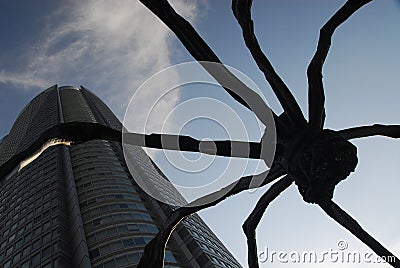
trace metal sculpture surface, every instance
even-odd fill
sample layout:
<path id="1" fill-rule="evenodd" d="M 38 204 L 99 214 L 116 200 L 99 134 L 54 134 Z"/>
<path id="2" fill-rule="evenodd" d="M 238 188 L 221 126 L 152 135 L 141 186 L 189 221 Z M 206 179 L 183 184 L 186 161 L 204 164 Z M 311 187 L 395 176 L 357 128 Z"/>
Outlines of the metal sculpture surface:
<path id="1" fill-rule="evenodd" d="M 284 110 L 281 116 L 274 115 L 277 134 L 276 153 L 269 172 L 256 175 L 261 177 L 265 176 L 261 186 L 278 179 L 259 200 L 255 208 L 243 225 L 248 245 L 248 267 L 258 267 L 255 230 L 268 205 L 282 192 L 294 182 L 297 186 L 305 202 L 317 204 L 333 219 L 356 236 L 380 256 L 395 256 L 370 235 L 349 215 L 331 200 L 336 185 L 354 171 L 358 161 L 356 148 L 349 140 L 357 138 L 379 135 L 395 138 L 400 138 L 400 126 L 375 125 L 358 127 L 336 131 L 324 129 L 325 113 L 324 103 L 325 101 L 322 77 L 322 68 L 330 47 L 332 36 L 337 27 L 348 19 L 354 12 L 373 0 L 348 0 L 328 21 L 321 29 L 317 49 L 307 69 L 308 85 L 309 117 L 307 121 L 289 89 L 274 70 L 268 59 L 262 51 L 255 36 L 251 14 L 252 0 L 232 0 L 232 10 L 242 30 L 244 41 L 252 56 L 272 88 Z M 220 63 L 219 59 L 189 23 L 173 10 L 167 0 L 140 0 L 148 8 L 171 29 L 194 58 L 200 63 L 206 61 Z M 179 208 L 170 215 L 162 230 L 158 234 L 146 247 L 138 267 L 162 267 L 165 245 L 175 226 L 185 217 L 206 207 L 213 206 L 227 197 L 249 188 L 251 177 L 243 177 L 227 194 L 208 204 Z M 239 94 L 230 88 L 223 87 L 233 98 L 254 112 L 260 121 L 265 123 L 263 110 L 266 105 L 259 96 L 250 92 L 251 90 L 242 85 Z M 261 150 L 264 136 L 260 143 L 250 145 L 251 157 L 264 159 Z M 216 142 L 217 152 L 229 151 L 232 145 L 222 142 Z M 158 148 L 162 148 L 161 143 L 147 140 L 146 146 Z M 394 267 L 400 267 L 400 261 L 396 257 L 388 262 Z M 200 151 L 199 142 L 192 142 L 192 151 Z M 236 79 L 228 70 L 221 70 L 226 73 L 226 79 Z M 220 77 L 203 65 L 206 70 L 219 81 Z M 250 99 L 241 99 L 245 94 Z M 181 146 L 180 150 L 188 150 Z M 248 102 L 254 104 L 249 107 Z M 179 144 L 186 144 L 180 140 Z M 162 134 L 157 139 L 160 141 Z"/>

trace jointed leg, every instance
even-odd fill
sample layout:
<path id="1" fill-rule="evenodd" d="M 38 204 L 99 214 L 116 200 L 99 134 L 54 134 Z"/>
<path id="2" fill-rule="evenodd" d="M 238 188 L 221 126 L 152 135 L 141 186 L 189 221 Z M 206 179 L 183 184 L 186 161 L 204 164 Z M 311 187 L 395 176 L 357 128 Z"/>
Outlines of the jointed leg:
<path id="1" fill-rule="evenodd" d="M 211 206 L 215 205 L 228 197 L 232 196 L 241 192 L 245 190 L 252 189 L 264 186 L 270 183 L 280 177 L 286 174 L 281 168 L 274 164 L 270 170 L 256 175 L 243 177 L 227 186 L 217 191 L 204 196 L 188 204 L 188 206 L 197 207 L 208 202 L 204 201 L 211 200 L 215 200 L 216 203 L 209 203 Z"/>
<path id="2" fill-rule="evenodd" d="M 162 267 L 163 264 L 165 247 L 172 232 L 179 223 L 186 217 L 202 209 L 216 205 L 228 197 L 248 189 L 254 176 L 242 177 L 234 186 L 228 186 L 230 190 L 226 191 L 222 196 L 218 192 L 210 194 L 195 201 L 185 207 L 178 208 L 169 215 L 163 227 L 159 232 L 146 246 L 138 267 L 144 268 L 151 267 Z M 265 177 L 263 185 L 274 180 L 283 175 L 283 171 L 278 168 L 272 168 L 269 173 L 265 172 L 255 176 Z M 206 204 L 203 200 L 215 200 Z M 219 197 L 216 199 L 213 198 L 217 193 Z M 224 189 L 220 190 L 224 192 Z"/>
<path id="3" fill-rule="evenodd" d="M 57 139 L 67 141 L 76 144 L 98 139 L 110 141 L 122 142 L 128 144 L 145 147 L 172 150 L 197 152 L 214 155 L 236 157 L 260 159 L 261 149 L 261 144 L 256 142 L 232 141 L 227 140 L 215 141 L 200 141 L 188 136 L 165 134 L 144 134 L 123 132 L 97 123 L 79 122 L 70 122 L 68 123 L 60 123 L 43 132 L 38 139 L 23 151 L 14 156 L 1 166 L 0 171 L 0 178 L 8 173 L 17 164 L 29 157 L 41 148 L 44 144 L 50 140 Z"/>
<path id="4" fill-rule="evenodd" d="M 212 155 L 247 158 L 260 159 L 261 151 L 261 143 L 240 141 L 221 140 L 215 141 L 200 141 L 189 136 L 165 134 L 150 134 L 150 135 L 134 133 L 124 133 L 123 143 L 152 148 L 169 150 L 173 150 L 193 152 L 198 152 Z"/>
<path id="5" fill-rule="evenodd" d="M 189 136 L 166 134 L 147 134 L 123 132 L 119 131 L 97 123 L 77 122 L 62 123 L 54 127 L 56 131 L 53 131 L 52 138 L 59 138 L 69 140 L 74 143 L 87 141 L 97 139 L 122 142 L 127 144 L 151 148 L 182 151 L 197 152 L 214 155 L 236 157 L 251 158 L 260 159 L 261 149 L 261 144 L 256 142 L 232 141 L 228 140 L 212 141 L 200 141 Z"/>
<path id="6" fill-rule="evenodd" d="M 246 220 L 243 225 L 243 229 L 245 234 L 247 238 L 248 250 L 248 264 L 250 268 L 259 267 L 258 262 L 256 238 L 255 230 L 269 204 L 276 198 L 286 189 L 292 184 L 293 180 L 289 176 L 285 176 L 277 182 L 273 184 L 261 198 L 252 212 Z"/>
<path id="7" fill-rule="evenodd" d="M 362 228 L 351 216 L 344 211 L 336 204 L 330 200 L 328 201 L 319 203 L 319 205 L 328 215 L 358 238 L 369 247 L 378 255 L 387 261 L 391 265 L 396 268 L 400 268 L 400 260 L 370 235 L 364 230 Z"/>
<path id="8" fill-rule="evenodd" d="M 363 126 L 340 130 L 337 132 L 346 139 L 349 140 L 351 139 L 367 137 L 372 136 L 379 136 L 377 135 L 384 136 L 394 138 L 400 138 L 400 125 L 387 125 L 373 124 L 375 125 L 367 126 Z"/>
<path id="9" fill-rule="evenodd" d="M 269 112 L 268 114 L 269 108 L 258 94 L 249 88 L 221 64 L 210 64 L 206 62 L 222 63 L 212 50 L 189 23 L 189 22 L 176 13 L 167 0 L 139 0 L 148 8 L 172 30 L 189 52 L 217 81 L 234 99 L 246 107 L 253 111 L 262 123 L 267 126 L 268 124 Z M 273 114 L 276 121 L 280 121 L 275 114 Z"/>
<path id="10" fill-rule="evenodd" d="M 309 88 L 308 90 L 309 108 L 309 123 L 315 127 L 322 128 L 324 123 L 325 115 L 325 110 L 324 105 L 325 99 L 322 78 L 322 68 L 330 47 L 332 36 L 337 27 L 347 20 L 350 16 L 363 6 L 373 0 L 348 0 L 328 21 L 321 29 L 317 49 L 308 67 L 307 72 Z"/>
<path id="11" fill-rule="evenodd" d="M 259 68 L 264 74 L 264 75 L 288 116 L 290 121 L 294 125 L 301 125 L 305 123 L 305 120 L 300 108 L 295 99 L 288 88 L 276 72 L 266 56 L 262 51 L 260 46 L 254 33 L 254 29 L 253 22 L 251 18 L 251 8 L 252 0 L 232 0 L 232 6 L 233 12 L 242 29 L 244 39 L 246 44 Z"/>

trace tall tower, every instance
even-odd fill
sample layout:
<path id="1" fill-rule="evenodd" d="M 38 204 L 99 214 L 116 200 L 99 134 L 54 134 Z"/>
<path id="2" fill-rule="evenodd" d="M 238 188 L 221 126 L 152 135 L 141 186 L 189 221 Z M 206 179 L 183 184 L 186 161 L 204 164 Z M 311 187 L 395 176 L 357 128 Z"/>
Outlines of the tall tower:
<path id="1" fill-rule="evenodd" d="M 70 146 L 60 145 L 49 147 L 37 153 L 36 159 L 24 165 L 20 165 L 31 145 L 43 141 L 43 133 L 57 124 L 71 122 L 86 122 L 97 123 L 120 130 L 121 123 L 104 103 L 85 87 L 59 87 L 55 85 L 47 89 L 32 100 L 19 115 L 9 134 L 0 141 L 0 257 L 0 266 L 4 268 L 15 267 L 135 267 L 139 260 L 145 245 L 153 237 L 173 208 L 151 198 L 140 189 L 133 179 L 127 168 L 120 143 L 98 140 Z M 165 256 L 165 267 L 241 267 L 219 240 L 197 215 L 192 215 L 180 224 L 171 237 Z M 162 175 L 140 147 L 134 148 L 138 176 L 151 180 Z"/>

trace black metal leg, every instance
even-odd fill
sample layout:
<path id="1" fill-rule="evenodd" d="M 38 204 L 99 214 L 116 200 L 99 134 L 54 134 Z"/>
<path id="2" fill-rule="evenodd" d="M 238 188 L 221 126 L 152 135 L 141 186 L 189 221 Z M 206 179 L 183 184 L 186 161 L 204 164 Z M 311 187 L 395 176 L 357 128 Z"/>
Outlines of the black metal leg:
<path id="1" fill-rule="evenodd" d="M 378 255 L 384 259 L 387 260 L 390 265 L 396 268 L 400 268 L 400 260 L 393 254 L 388 250 L 374 238 L 370 235 L 348 214 L 343 210 L 335 203 L 331 200 L 323 202 L 320 202 L 318 205 L 333 219 L 349 231 L 358 238 L 369 247 Z"/>
<path id="2" fill-rule="evenodd" d="M 372 136 L 384 136 L 392 138 L 400 138 L 400 125 L 387 125 L 373 124 L 375 125 L 368 126 L 364 126 L 356 127 L 340 130 L 337 132 L 347 140 L 358 138 L 360 138 Z"/>
<path id="3" fill-rule="evenodd" d="M 240 141 L 221 140 L 215 141 L 200 141 L 188 136 L 165 134 L 149 134 L 149 135 L 134 133 L 124 133 L 123 143 L 151 148 L 170 150 L 186 151 L 191 152 L 198 152 L 206 154 L 230 157 L 236 157 L 260 159 L 261 153 L 261 143 Z"/>
<path id="4" fill-rule="evenodd" d="M 332 36 L 335 30 L 353 14 L 364 5 L 372 1 L 373 0 L 349 0 L 335 13 L 321 29 L 317 49 L 308 67 L 307 72 L 309 88 L 308 89 L 309 111 L 309 122 L 312 127 L 323 128 L 325 117 L 325 110 L 324 106 L 325 98 L 322 77 L 322 68 L 328 53 L 331 43 Z"/>
<path id="5" fill-rule="evenodd" d="M 159 18 L 172 30 L 192 56 L 201 64 L 234 99 L 249 109 L 253 111 L 262 123 L 267 126 L 271 123 L 268 122 L 269 114 L 268 115 L 269 108 L 259 95 L 249 88 L 229 71 L 228 69 L 224 67 L 218 57 L 196 31 L 189 22 L 176 13 L 167 0 L 140 0 L 143 4 L 155 14 Z M 279 119 L 274 113 L 273 115 L 277 124 L 279 124 Z M 208 62 L 221 63 L 219 64 L 209 64 Z"/>
<path id="6" fill-rule="evenodd" d="M 282 193 L 286 189 L 292 184 L 293 180 L 288 176 L 286 176 L 275 183 L 274 183 L 260 199 L 252 212 L 246 220 L 242 226 L 245 234 L 247 238 L 248 250 L 248 264 L 250 268 L 259 268 L 258 261 L 257 250 L 256 237 L 256 233 L 255 231 L 257 226 L 270 203 Z"/>
<path id="7" fill-rule="evenodd" d="M 252 56 L 261 71 L 263 72 L 266 79 L 270 85 L 287 115 L 292 125 L 304 125 L 306 122 L 301 110 L 294 97 L 286 85 L 275 71 L 272 65 L 266 56 L 262 51 L 260 46 L 254 33 L 254 29 L 253 22 L 251 18 L 251 8 L 252 0 L 232 0 L 232 10 L 242 29 L 243 35 L 246 45 L 251 53 Z"/>
<path id="8" fill-rule="evenodd" d="M 164 256 L 165 247 L 172 232 L 179 223 L 186 217 L 202 209 L 216 205 L 228 197 L 248 189 L 254 176 L 247 177 L 242 177 L 231 189 L 221 196 L 216 199 L 212 199 L 214 194 L 220 194 L 217 192 L 196 200 L 187 206 L 179 208 L 172 212 L 167 219 L 162 229 L 146 246 L 138 267 L 140 268 L 155 267 L 162 267 Z M 274 180 L 283 175 L 283 171 L 278 168 L 274 168 L 267 175 L 267 171 L 255 176 L 265 177 L 263 185 Z M 204 197 L 209 200 L 215 200 L 208 203 L 204 203 Z"/>

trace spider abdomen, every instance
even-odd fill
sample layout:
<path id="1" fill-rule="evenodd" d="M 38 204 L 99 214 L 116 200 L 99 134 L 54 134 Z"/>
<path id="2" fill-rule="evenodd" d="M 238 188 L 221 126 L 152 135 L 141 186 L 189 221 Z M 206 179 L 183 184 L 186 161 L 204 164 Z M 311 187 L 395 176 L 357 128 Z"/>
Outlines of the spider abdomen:
<path id="1" fill-rule="evenodd" d="M 357 149 L 353 144 L 346 140 L 334 131 L 330 130 L 324 130 L 319 133 L 312 135 L 308 135 L 309 139 L 303 139 L 301 144 L 297 144 L 297 149 L 288 160 L 288 173 L 291 175 L 299 189 L 299 191 L 305 201 L 311 203 L 315 203 L 322 200 L 332 199 L 335 186 L 341 181 L 348 177 L 355 169 L 358 162 L 357 153 Z"/>

